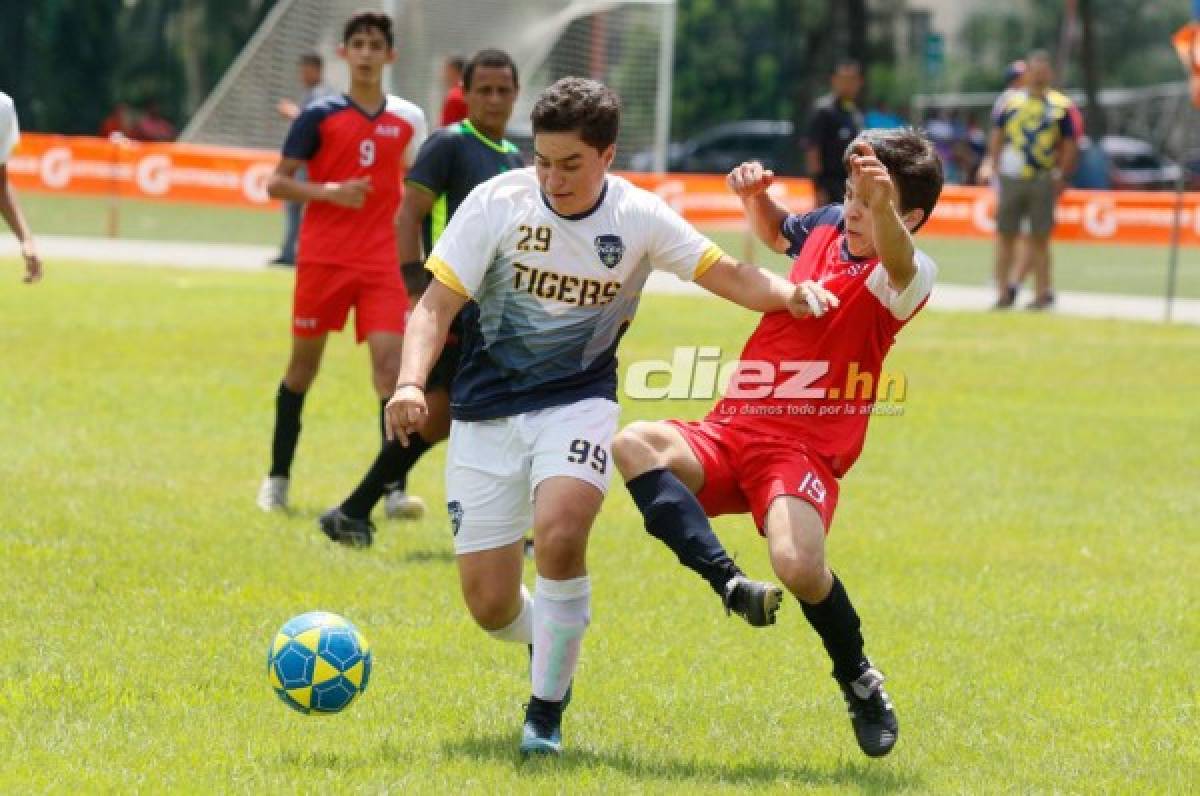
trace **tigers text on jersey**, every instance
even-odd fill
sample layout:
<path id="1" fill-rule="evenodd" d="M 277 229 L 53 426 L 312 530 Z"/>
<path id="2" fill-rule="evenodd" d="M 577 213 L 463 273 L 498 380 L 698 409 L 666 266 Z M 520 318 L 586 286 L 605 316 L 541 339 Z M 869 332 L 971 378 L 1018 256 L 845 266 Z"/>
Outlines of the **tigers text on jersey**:
<path id="1" fill-rule="evenodd" d="M 902 292 L 891 287 L 887 272 L 879 260 L 854 258 L 846 249 L 842 205 L 830 205 L 807 214 L 787 216 L 781 230 L 790 243 L 789 254 L 796 257 L 788 279 L 794 283 L 814 280 L 839 297 L 840 305 L 819 318 L 796 319 L 785 311 L 766 314 L 743 348 L 740 366 L 724 396 L 706 419 L 773 437 L 790 439 L 824 458 L 835 477 L 842 477 L 861 452 L 884 360 L 900 329 L 924 306 L 937 275 L 936 263 L 921 251 L 916 253 L 917 274 Z M 753 387 L 743 376 L 753 371 Z"/>
<path id="2" fill-rule="evenodd" d="M 656 196 L 610 174 L 597 204 L 587 213 L 564 218 L 550 208 L 531 168 L 507 172 L 478 186 L 459 207 L 431 254 L 427 267 L 440 282 L 469 300 L 463 311 L 463 357 L 452 390 L 451 413 L 458 420 L 473 421 L 504 417 L 594 397 L 616 400 L 616 346 L 636 313 L 642 288 L 652 268 L 668 271 L 687 281 L 699 277 L 723 254 Z"/>
<path id="3" fill-rule="evenodd" d="M 412 161 L 427 132 L 423 112 L 411 102 L 389 95 L 377 113 L 371 114 L 355 104 L 346 94 L 318 99 L 304 109 L 292 125 L 283 147 L 283 157 L 307 161 L 308 181 L 315 183 L 340 182 L 359 177 L 370 177 L 370 189 L 361 208 L 348 208 L 320 200 L 307 203 L 300 230 L 298 246 L 298 260 L 374 270 L 399 268 L 394 222 L 402 194 L 401 183 L 405 169 Z"/>

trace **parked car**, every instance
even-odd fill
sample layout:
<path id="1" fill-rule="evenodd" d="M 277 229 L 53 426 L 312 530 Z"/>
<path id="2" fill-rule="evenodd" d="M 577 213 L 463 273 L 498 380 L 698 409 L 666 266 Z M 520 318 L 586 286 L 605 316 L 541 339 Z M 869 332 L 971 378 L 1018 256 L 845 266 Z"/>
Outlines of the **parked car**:
<path id="1" fill-rule="evenodd" d="M 793 122 L 786 120 L 744 120 L 720 124 L 707 129 L 688 139 L 669 145 L 666 171 L 678 172 L 724 174 L 740 163 L 749 160 L 758 160 L 778 174 L 797 176 L 803 174 L 803 152 L 795 135 Z M 653 152 L 638 152 L 631 159 L 631 168 L 635 171 L 651 171 L 653 167 Z"/>
<path id="2" fill-rule="evenodd" d="M 1152 144 L 1143 140 L 1120 136 L 1106 136 L 1100 139 L 1100 147 L 1107 159 L 1110 184 L 1113 189 L 1152 190 L 1173 190 L 1181 174 L 1181 166 L 1158 153 Z"/>

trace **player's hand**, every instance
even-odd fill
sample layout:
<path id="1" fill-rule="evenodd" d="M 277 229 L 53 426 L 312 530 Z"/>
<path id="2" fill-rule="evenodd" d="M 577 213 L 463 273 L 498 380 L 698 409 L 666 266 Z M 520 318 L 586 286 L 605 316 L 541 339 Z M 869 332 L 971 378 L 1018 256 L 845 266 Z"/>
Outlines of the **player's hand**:
<path id="1" fill-rule="evenodd" d="M 21 245 L 22 255 L 25 262 L 26 271 L 23 281 L 28 284 L 34 283 L 41 280 L 43 273 L 43 268 L 41 260 L 37 253 L 35 245 L 32 241 L 27 241 Z"/>
<path id="2" fill-rule="evenodd" d="M 370 177 L 357 177 L 338 183 L 325 183 L 325 199 L 333 204 L 353 209 L 360 209 L 365 203 L 367 194 L 371 191 Z"/>
<path id="3" fill-rule="evenodd" d="M 977 176 L 976 180 L 978 184 L 985 185 L 989 184 L 995 175 L 994 167 L 990 158 L 985 158 L 980 164 L 977 172 Z"/>
<path id="4" fill-rule="evenodd" d="M 287 119 L 293 119 L 297 118 L 300 112 L 299 106 L 293 101 L 289 99 L 282 99 L 277 102 L 276 107 L 277 112 L 283 117 Z"/>
<path id="5" fill-rule="evenodd" d="M 405 385 L 397 388 L 385 407 L 387 440 L 397 440 L 406 448 L 409 443 L 409 435 L 416 433 L 423 424 L 428 415 L 428 411 L 424 390 L 414 385 Z"/>
<path id="6" fill-rule="evenodd" d="M 820 318 L 829 311 L 841 305 L 838 297 L 818 282 L 808 280 L 798 284 L 789 299 L 787 309 L 795 318 Z"/>
<path id="7" fill-rule="evenodd" d="M 850 178 L 854 195 L 870 209 L 879 209 L 890 205 L 897 210 L 899 209 L 898 193 L 885 166 L 878 159 L 869 144 L 862 143 L 855 146 L 855 153 L 850 156 Z"/>
<path id="8" fill-rule="evenodd" d="M 773 171 L 766 169 L 758 161 L 749 161 L 735 167 L 727 176 L 727 185 L 740 199 L 747 200 L 764 193 L 774 181 L 775 176 Z"/>

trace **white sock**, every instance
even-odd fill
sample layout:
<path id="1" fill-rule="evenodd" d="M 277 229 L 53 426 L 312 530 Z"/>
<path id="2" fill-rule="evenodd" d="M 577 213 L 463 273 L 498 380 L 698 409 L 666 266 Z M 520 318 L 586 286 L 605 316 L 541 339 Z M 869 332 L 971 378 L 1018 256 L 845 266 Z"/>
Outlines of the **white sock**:
<path id="1" fill-rule="evenodd" d="M 491 636 L 498 640 L 529 644 L 533 643 L 533 601 L 526 587 L 523 583 L 520 588 L 520 594 L 522 602 L 518 615 L 508 626 L 495 630 L 488 631 Z"/>
<path id="2" fill-rule="evenodd" d="M 551 580 L 537 576 L 533 606 L 533 627 L 532 694 L 540 699 L 561 702 L 577 668 L 583 634 L 590 621 L 590 578 L 586 576 L 561 581 Z"/>

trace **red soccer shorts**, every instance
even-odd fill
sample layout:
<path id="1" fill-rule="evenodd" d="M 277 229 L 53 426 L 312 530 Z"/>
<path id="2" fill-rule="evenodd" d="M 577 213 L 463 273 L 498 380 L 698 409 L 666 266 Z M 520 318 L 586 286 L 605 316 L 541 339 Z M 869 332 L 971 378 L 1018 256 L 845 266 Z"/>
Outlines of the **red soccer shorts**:
<path id="1" fill-rule="evenodd" d="M 768 436 L 709 421 L 687 422 L 671 420 L 672 426 L 679 430 L 703 467 L 705 477 L 704 484 L 697 497 L 709 517 L 750 512 L 761 535 L 765 535 L 766 512 L 776 497 L 787 495 L 801 499 L 816 508 L 828 533 L 836 507 L 839 491 L 837 481 L 823 459 L 794 440 Z"/>
<path id="2" fill-rule="evenodd" d="M 399 269 L 371 271 L 314 262 L 302 262 L 297 264 L 293 308 L 293 334 L 298 337 L 316 337 L 331 331 L 342 331 L 351 308 L 355 309 L 355 328 L 357 342 L 362 343 L 369 334 L 376 332 L 403 333 L 409 300 Z"/>

